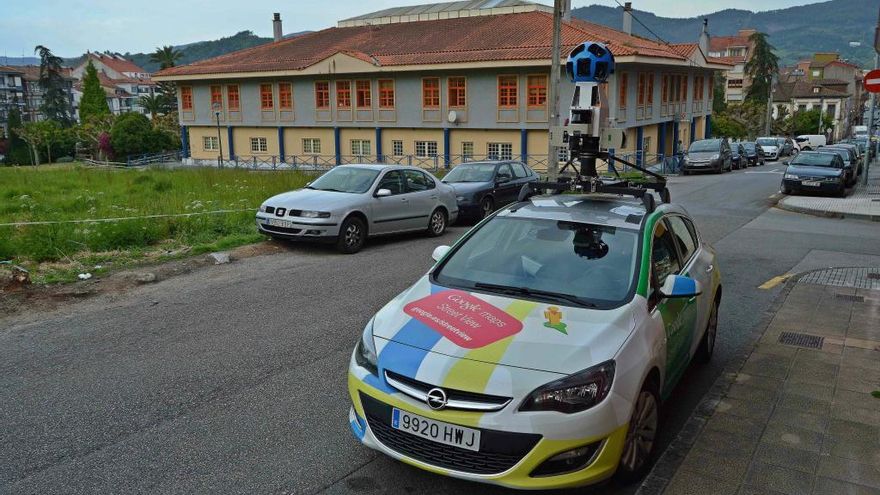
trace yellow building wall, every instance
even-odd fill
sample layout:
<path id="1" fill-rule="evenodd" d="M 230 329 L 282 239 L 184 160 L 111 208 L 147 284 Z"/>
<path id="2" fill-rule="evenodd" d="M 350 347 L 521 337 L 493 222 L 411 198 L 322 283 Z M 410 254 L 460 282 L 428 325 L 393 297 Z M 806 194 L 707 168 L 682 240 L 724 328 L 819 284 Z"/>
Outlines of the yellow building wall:
<path id="1" fill-rule="evenodd" d="M 319 155 L 326 156 L 330 156 L 335 155 L 335 139 L 333 129 L 326 127 L 286 127 L 283 134 L 285 151 L 285 155 L 305 155 L 303 148 L 303 138 L 319 139 L 321 148 Z"/>
<path id="2" fill-rule="evenodd" d="M 398 140 L 402 141 L 404 155 L 415 155 L 415 141 L 437 141 L 437 154 L 441 157 L 445 154 L 443 135 L 442 130 L 438 129 L 389 128 L 382 129 L 382 150 L 383 154 L 390 159 L 394 159 L 393 150 L 393 141 Z"/>
<path id="3" fill-rule="evenodd" d="M 654 124 L 643 127 L 643 153 L 652 157 L 657 154 L 658 147 L 659 131 L 658 125 Z"/>
<path id="4" fill-rule="evenodd" d="M 212 160 L 217 160 L 220 153 L 216 150 L 204 150 L 204 136 L 217 137 L 217 127 L 189 127 L 189 144 L 191 157 L 195 159 Z M 224 157 L 228 159 L 229 155 L 228 138 L 228 132 L 226 127 L 220 127 L 220 148 Z"/>
<path id="5" fill-rule="evenodd" d="M 702 116 L 695 119 L 695 133 L 694 140 L 705 139 L 705 118 L 706 117 Z"/>
<path id="6" fill-rule="evenodd" d="M 512 146 L 512 154 L 514 159 L 518 159 L 521 155 L 521 134 L 519 130 L 510 130 L 452 129 L 450 137 L 450 141 L 451 153 L 453 157 L 462 155 L 462 142 L 473 142 L 474 146 L 473 149 L 475 157 L 480 158 L 485 157 L 488 153 L 488 143 L 510 143 Z M 542 152 L 546 155 L 546 150 Z"/>
<path id="7" fill-rule="evenodd" d="M 278 132 L 276 127 L 234 127 L 233 141 L 235 154 L 240 157 L 249 157 L 254 156 L 259 158 L 264 157 L 279 156 Z M 263 137 L 267 139 L 267 152 L 252 152 L 250 138 Z"/>

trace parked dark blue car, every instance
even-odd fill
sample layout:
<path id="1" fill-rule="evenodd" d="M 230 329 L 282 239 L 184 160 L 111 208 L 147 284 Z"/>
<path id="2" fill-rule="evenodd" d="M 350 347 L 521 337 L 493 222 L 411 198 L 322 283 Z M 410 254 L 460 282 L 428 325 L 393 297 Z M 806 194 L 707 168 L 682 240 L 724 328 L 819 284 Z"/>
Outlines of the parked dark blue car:
<path id="1" fill-rule="evenodd" d="M 520 190 L 525 183 L 538 181 L 538 175 L 522 162 L 514 161 L 481 161 L 464 163 L 454 168 L 441 180 L 454 188 L 459 209 L 459 218 L 464 217 L 480 219 L 486 217 L 498 208 L 516 201 Z"/>
<path id="2" fill-rule="evenodd" d="M 831 153 L 824 153 L 809 151 L 799 153 L 788 165 L 781 184 L 781 192 L 785 194 L 808 192 L 830 194 L 842 197 L 846 195 L 846 175 L 843 161 L 839 155 Z"/>

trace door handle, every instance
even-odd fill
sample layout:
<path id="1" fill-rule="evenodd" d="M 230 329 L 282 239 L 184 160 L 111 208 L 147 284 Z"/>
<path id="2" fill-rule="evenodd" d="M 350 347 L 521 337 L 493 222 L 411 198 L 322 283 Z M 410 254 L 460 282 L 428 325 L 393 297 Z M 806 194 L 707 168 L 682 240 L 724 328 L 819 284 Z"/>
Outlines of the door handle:
<path id="1" fill-rule="evenodd" d="M 433 195 L 429 197 L 432 199 L 438 199 L 438 196 L 437 195 Z"/>
<path id="2" fill-rule="evenodd" d="M 713 271 L 714 270 L 714 266 L 715 265 L 711 264 L 706 268 L 706 272 L 709 273 Z"/>
<path id="3" fill-rule="evenodd" d="M 408 199 L 406 198 L 401 198 L 401 201 L 404 202 L 408 202 Z"/>

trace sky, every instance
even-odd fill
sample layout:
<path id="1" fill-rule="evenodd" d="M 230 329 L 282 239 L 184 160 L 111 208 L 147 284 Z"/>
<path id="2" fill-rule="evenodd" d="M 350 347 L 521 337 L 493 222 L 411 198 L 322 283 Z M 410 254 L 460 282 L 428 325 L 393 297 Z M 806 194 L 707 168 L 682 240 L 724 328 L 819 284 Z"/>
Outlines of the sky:
<path id="1" fill-rule="evenodd" d="M 57 55 L 65 57 L 78 56 L 86 51 L 151 52 L 161 45 L 178 45 L 228 36 L 249 29 L 259 36 L 272 37 L 271 19 L 274 12 L 281 12 L 285 34 L 334 26 L 338 20 L 390 7 L 429 3 L 423 0 L 153 0 L 131 2 L 116 0 L 0 0 L 0 57 L 32 56 L 34 47 L 40 44 L 47 46 Z M 691 17 L 729 8 L 736 8 L 756 11 L 785 8 L 794 5 L 810 3 L 816 0 L 657 0 L 633 0 L 633 7 L 668 17 Z M 594 4 L 616 6 L 615 0 L 573 0 L 573 8 Z M 552 4 L 552 0 L 538 0 L 542 3 Z"/>

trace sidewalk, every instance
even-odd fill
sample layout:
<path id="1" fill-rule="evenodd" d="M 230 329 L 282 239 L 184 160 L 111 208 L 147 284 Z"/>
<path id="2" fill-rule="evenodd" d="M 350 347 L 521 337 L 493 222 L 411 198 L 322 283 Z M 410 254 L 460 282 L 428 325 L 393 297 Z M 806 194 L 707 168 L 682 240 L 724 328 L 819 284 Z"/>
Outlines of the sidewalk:
<path id="1" fill-rule="evenodd" d="M 788 283 L 762 327 L 760 339 L 734 367 L 735 371 L 723 374 L 640 488 L 638 495 L 727 494 L 735 495 L 756 494 L 880 494 L 880 396 L 880 366 L 880 268 L 841 268 L 810 272 Z"/>
<path id="2" fill-rule="evenodd" d="M 859 182 L 848 196 L 844 198 L 821 197 L 815 196 L 785 196 L 778 202 L 777 206 L 782 209 L 801 213 L 840 218 L 844 217 L 880 221 L 880 162 L 875 161 L 870 167 L 868 185 L 862 185 L 862 177 L 859 178 Z"/>

